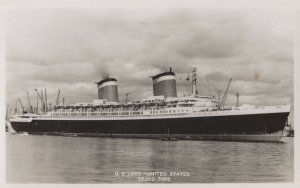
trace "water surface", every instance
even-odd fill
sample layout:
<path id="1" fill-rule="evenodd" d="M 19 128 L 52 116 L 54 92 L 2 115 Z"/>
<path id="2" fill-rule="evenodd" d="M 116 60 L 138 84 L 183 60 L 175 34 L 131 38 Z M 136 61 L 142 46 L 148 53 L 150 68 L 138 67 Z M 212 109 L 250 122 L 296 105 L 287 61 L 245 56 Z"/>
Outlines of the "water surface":
<path id="1" fill-rule="evenodd" d="M 106 138 L 73 137 L 51 136 L 28 136 L 14 135 L 6 133 L 6 181 L 9 183 L 141 183 L 145 182 L 156 183 L 207 183 L 246 182 L 293 182 L 294 150 L 293 138 L 285 138 L 285 144 L 275 143 L 220 142 L 214 141 L 185 141 L 167 142 L 158 140 L 144 139 Z M 154 176 L 147 172 L 162 172 L 167 174 L 167 176 L 156 175 Z M 172 172 L 177 173 L 178 176 L 169 176 Z M 124 175 L 120 175 L 123 171 Z"/>

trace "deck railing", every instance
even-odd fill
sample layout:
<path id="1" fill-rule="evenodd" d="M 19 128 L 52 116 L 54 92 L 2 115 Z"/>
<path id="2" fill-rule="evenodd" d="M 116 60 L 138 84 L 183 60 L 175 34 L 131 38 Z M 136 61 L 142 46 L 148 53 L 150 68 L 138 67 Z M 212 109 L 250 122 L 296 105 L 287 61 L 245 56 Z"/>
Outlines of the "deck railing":
<path id="1" fill-rule="evenodd" d="M 87 118 L 91 119 L 100 117 L 104 119 L 108 119 L 115 118 L 113 119 L 132 118 L 136 118 L 147 117 L 151 118 L 158 117 L 175 117 L 198 116 L 203 116 L 236 115 L 248 114 L 259 113 L 272 113 L 281 112 L 288 109 L 286 105 L 284 106 L 270 106 L 251 109 L 243 109 L 221 110 L 208 110 L 202 111 L 198 109 L 192 108 L 188 111 L 180 109 L 174 110 L 156 110 L 155 113 L 152 113 L 148 110 L 128 111 L 118 110 L 120 111 L 97 111 L 77 112 L 65 111 L 51 112 L 45 116 L 40 116 L 40 118 L 79 118 L 79 119 L 83 118 Z"/>

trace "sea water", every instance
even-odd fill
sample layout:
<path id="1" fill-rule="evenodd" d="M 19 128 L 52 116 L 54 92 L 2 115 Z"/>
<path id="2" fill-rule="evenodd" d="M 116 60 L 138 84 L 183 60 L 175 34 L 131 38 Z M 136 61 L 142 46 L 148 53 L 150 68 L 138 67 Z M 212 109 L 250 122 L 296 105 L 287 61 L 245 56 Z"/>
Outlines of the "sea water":
<path id="1" fill-rule="evenodd" d="M 6 133 L 6 179 L 7 183 L 205 183 L 278 182 L 293 182 L 294 168 L 294 143 L 293 138 L 283 138 L 284 143 L 262 143 L 240 142 L 200 141 L 164 141 L 153 139 L 105 138 L 95 137 L 73 137 L 51 136 L 37 136 L 31 135 L 27 136 L 17 135 Z"/>

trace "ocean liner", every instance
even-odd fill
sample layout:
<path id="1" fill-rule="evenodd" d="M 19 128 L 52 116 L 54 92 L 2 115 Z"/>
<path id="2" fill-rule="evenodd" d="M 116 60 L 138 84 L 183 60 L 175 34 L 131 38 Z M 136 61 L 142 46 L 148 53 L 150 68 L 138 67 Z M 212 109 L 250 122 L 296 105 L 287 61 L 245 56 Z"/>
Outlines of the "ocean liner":
<path id="1" fill-rule="evenodd" d="M 131 138 L 163 138 L 167 133 L 176 139 L 207 140 L 238 141 L 244 141 L 275 142 L 280 141 L 284 128 L 287 122 L 291 106 L 289 105 L 267 106 L 256 107 L 251 105 L 231 106 L 225 106 L 225 96 L 199 96 L 196 88 L 197 76 L 196 68 L 193 71 L 191 80 L 192 84 L 192 90 L 191 94 L 178 97 L 176 86 L 176 74 L 171 70 L 152 76 L 153 86 L 153 95 L 145 99 L 121 103 L 118 98 L 118 83 L 116 78 L 107 78 L 97 83 L 98 91 L 98 98 L 91 103 L 79 103 L 72 105 L 56 105 L 50 110 L 44 111 L 44 113 L 24 113 L 16 115 L 10 118 L 10 122 L 13 129 L 18 133 L 22 133 L 48 135 L 81 136 L 122 137 Z"/>

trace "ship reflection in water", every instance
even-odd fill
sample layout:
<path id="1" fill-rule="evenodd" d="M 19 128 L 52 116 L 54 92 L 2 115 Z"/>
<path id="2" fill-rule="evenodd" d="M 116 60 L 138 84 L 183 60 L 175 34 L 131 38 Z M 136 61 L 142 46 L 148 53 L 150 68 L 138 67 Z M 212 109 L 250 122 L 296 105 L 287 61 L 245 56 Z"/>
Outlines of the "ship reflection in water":
<path id="1" fill-rule="evenodd" d="M 275 143 L 220 142 L 208 141 L 189 141 L 167 142 L 159 140 L 142 139 L 73 137 L 49 136 L 26 136 L 14 135 L 6 133 L 6 163 L 7 183 L 141 183 L 145 182 L 156 183 L 187 183 L 258 182 L 293 182 L 294 163 L 293 138 L 284 138 L 285 144 Z M 152 174 L 148 172 L 163 172 L 167 174 L 167 177 L 153 176 L 148 177 L 155 177 L 152 179 L 146 178 L 145 174 Z M 128 173 L 123 176 L 120 174 L 123 172 Z M 173 176 L 177 173 L 178 176 Z"/>

